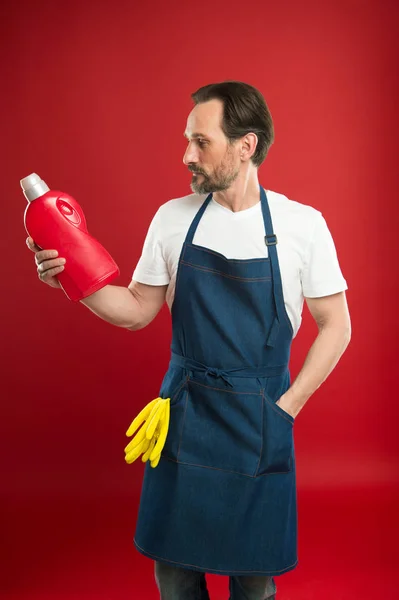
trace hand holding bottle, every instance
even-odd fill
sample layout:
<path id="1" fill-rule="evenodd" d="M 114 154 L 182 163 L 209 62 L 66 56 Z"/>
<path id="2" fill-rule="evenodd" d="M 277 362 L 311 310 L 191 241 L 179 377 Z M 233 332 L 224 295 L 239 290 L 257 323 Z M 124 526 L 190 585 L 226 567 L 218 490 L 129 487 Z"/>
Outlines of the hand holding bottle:
<path id="1" fill-rule="evenodd" d="M 42 250 L 35 244 L 33 239 L 29 236 L 26 241 L 28 248 L 35 253 L 35 261 L 39 278 L 43 282 L 51 287 L 58 288 L 62 288 L 57 276 L 64 270 L 65 260 L 64 258 L 59 258 L 57 250 Z"/>

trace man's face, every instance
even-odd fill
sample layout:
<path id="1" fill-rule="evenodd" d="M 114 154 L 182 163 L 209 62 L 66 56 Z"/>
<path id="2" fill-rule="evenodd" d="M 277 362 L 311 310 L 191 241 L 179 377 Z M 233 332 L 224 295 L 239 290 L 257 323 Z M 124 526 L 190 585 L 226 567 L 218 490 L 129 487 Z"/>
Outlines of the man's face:
<path id="1" fill-rule="evenodd" d="M 228 189 L 238 176 L 240 169 L 240 161 L 238 157 L 238 143 L 230 144 L 221 128 L 221 123 L 223 112 L 223 103 L 218 100 L 213 100 L 196 105 L 188 117 L 185 135 L 188 140 L 188 145 L 182 161 L 194 175 L 191 184 L 191 188 L 194 193 L 202 194 L 220 191 Z"/>

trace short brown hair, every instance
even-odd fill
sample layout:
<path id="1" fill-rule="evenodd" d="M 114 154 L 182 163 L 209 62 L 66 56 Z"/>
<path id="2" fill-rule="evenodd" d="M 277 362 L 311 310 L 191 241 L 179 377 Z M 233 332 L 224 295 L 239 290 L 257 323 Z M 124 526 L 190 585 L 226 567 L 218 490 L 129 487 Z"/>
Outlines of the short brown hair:
<path id="1" fill-rule="evenodd" d="M 258 140 L 255 152 L 251 159 L 255 166 L 259 167 L 265 159 L 270 147 L 274 141 L 274 129 L 272 117 L 261 92 L 251 85 L 238 81 L 226 81 L 212 84 L 201 87 L 190 96 L 196 105 L 215 99 L 222 100 L 223 106 L 222 129 L 230 143 L 251 132 L 257 134 Z"/>

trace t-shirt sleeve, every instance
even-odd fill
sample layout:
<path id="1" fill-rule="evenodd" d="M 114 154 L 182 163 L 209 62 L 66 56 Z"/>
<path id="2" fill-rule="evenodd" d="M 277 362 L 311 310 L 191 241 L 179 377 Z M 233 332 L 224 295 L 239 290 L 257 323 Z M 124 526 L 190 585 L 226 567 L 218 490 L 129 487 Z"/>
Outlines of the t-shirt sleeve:
<path id="1" fill-rule="evenodd" d="M 144 243 L 141 256 L 133 273 L 132 279 L 138 282 L 150 285 L 167 285 L 170 281 L 170 275 L 168 271 L 167 264 L 164 258 L 162 247 L 162 240 L 161 235 L 162 229 L 160 225 L 160 211 L 158 210 L 153 219 L 148 230 Z"/>
<path id="2" fill-rule="evenodd" d="M 334 242 L 325 220 L 320 211 L 317 216 L 312 238 L 308 246 L 304 261 L 302 273 L 302 287 L 304 297 L 315 298 L 334 294 L 349 289 L 341 271 Z"/>

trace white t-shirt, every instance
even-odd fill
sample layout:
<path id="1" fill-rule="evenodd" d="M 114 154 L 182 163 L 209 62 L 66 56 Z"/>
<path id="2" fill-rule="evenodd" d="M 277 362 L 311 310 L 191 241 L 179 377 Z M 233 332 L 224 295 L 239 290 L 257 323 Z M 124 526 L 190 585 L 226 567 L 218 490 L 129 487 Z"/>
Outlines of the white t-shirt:
<path id="1" fill-rule="evenodd" d="M 278 240 L 277 248 L 286 310 L 292 324 L 295 336 L 301 324 L 304 297 L 322 297 L 346 290 L 347 284 L 341 272 L 333 239 L 321 212 L 310 206 L 299 203 L 273 191 L 266 190 L 275 234 Z M 177 268 L 181 250 L 189 227 L 196 213 L 208 195 L 191 194 L 184 197 L 171 200 L 160 206 L 151 223 L 145 241 L 141 257 L 133 274 L 133 280 L 150 285 L 168 285 L 166 300 L 170 310 L 174 299 Z M 244 259 L 268 257 L 268 251 L 264 241 L 265 231 L 260 202 L 248 209 L 233 212 L 212 199 L 201 219 L 195 234 L 193 243 L 216 251 L 231 259 Z"/>

